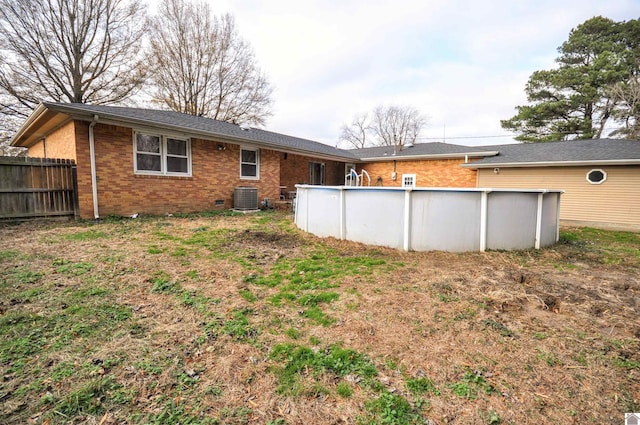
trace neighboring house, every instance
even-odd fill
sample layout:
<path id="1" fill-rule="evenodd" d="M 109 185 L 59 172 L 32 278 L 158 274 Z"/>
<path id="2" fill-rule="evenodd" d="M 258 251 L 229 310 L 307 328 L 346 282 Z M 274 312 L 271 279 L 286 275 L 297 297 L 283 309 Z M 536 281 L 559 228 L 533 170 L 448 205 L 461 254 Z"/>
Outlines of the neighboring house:
<path id="1" fill-rule="evenodd" d="M 561 200 L 560 214 L 563 224 L 586 226 L 624 230 L 640 230 L 640 141 L 609 139 L 598 140 L 576 140 L 570 141 L 492 146 L 483 148 L 496 150 L 500 153 L 461 166 L 464 168 L 477 171 L 477 187 L 561 189 L 565 191 Z"/>
<path id="2" fill-rule="evenodd" d="M 473 147 L 437 142 L 405 146 L 401 151 L 389 146 L 350 150 L 361 159 L 357 167 L 358 172 L 365 168 L 371 179 L 371 185 L 385 186 L 440 187 L 476 187 L 476 170 L 462 168 L 461 165 L 486 157 L 497 155 L 497 150 L 480 147 Z"/>
<path id="3" fill-rule="evenodd" d="M 86 218 L 139 213 L 158 214 L 201 211 L 233 207 L 234 188 L 241 186 L 257 188 L 258 199 L 278 200 L 283 191 L 293 191 L 297 183 L 338 185 L 344 183 L 345 163 L 357 161 L 357 157 L 350 152 L 312 141 L 257 129 L 175 112 L 134 108 L 75 104 L 43 103 L 37 107 L 12 139 L 12 145 L 28 148 L 28 156 L 71 159 L 76 160 L 80 217 Z"/>

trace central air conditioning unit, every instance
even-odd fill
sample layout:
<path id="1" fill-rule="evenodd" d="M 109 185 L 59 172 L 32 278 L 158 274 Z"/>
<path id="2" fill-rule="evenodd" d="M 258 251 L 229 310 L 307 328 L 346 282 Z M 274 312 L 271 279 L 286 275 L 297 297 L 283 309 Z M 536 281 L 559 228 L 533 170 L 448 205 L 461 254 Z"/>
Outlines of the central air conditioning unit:
<path id="1" fill-rule="evenodd" d="M 234 190 L 234 209 L 239 210 L 258 210 L 258 189 L 254 187 L 236 187 Z"/>

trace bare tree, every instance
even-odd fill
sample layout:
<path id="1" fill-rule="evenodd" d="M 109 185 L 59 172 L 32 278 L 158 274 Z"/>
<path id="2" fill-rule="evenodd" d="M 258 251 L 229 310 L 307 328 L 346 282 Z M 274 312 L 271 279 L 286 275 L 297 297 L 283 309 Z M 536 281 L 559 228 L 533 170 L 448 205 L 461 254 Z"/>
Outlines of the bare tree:
<path id="1" fill-rule="evenodd" d="M 143 62 L 139 53 L 142 39 L 145 31 L 145 9 L 139 0 L 0 0 L 0 96 L 0 118 L 9 116 L 26 117 L 41 100 L 102 104 L 120 102 L 132 96 L 141 86 L 144 81 Z M 8 120 L 4 120 L 4 128 L 13 124 Z"/>
<path id="2" fill-rule="evenodd" d="M 396 146 L 401 150 L 404 145 L 415 143 L 421 131 L 427 123 L 427 118 L 414 107 L 389 105 L 391 106 L 379 106 L 374 109 L 370 121 L 368 114 L 360 114 L 355 117 L 351 125 L 342 125 L 341 140 L 350 144 L 356 148 L 363 148 L 369 143 L 374 146 Z"/>
<path id="3" fill-rule="evenodd" d="M 19 122 L 23 118 L 14 114 L 12 110 L 7 110 L 11 102 L 6 99 L 6 95 L 4 96 L 0 95 L 0 156 L 14 156 L 22 154 L 25 150 L 21 148 L 14 148 L 10 146 L 10 141 L 15 131 L 19 126 Z"/>
<path id="4" fill-rule="evenodd" d="M 629 139 L 640 139 L 640 78 L 634 77 L 627 82 L 614 84 L 608 91 L 608 95 L 616 105 L 612 112 L 613 118 L 622 123 L 624 125 L 610 134 L 616 136 L 622 136 Z"/>
<path id="5" fill-rule="evenodd" d="M 369 121 L 368 113 L 362 113 L 356 115 L 350 125 L 342 124 L 341 130 L 340 141 L 345 142 L 347 146 L 359 149 L 366 147 L 368 140 L 369 140 L 367 136 L 371 129 Z"/>
<path id="6" fill-rule="evenodd" d="M 424 126 L 426 125 L 426 118 L 415 108 L 407 106 L 395 106 L 379 106 L 374 109 L 373 116 L 373 132 L 378 138 L 380 145 L 392 146 L 396 146 L 401 149 L 406 144 L 413 144 Z"/>
<path id="7" fill-rule="evenodd" d="M 191 3 L 181 0 L 164 0 L 160 6 L 158 15 L 153 18 L 150 45 L 150 52 L 154 90 L 153 96 L 155 101 L 173 110 L 235 123 L 264 124 L 265 119 L 270 115 L 272 89 L 266 77 L 257 66 L 252 50 L 247 42 L 241 39 L 236 29 L 234 18 L 228 14 L 218 17 L 213 17 L 207 2 Z"/>

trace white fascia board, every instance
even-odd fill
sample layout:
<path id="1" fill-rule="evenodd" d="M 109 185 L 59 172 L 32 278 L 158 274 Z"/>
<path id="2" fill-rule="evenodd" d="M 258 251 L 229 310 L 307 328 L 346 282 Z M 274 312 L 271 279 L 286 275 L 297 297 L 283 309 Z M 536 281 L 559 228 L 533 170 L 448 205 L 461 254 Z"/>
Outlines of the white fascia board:
<path id="1" fill-rule="evenodd" d="M 42 103 L 39 103 L 34 110 L 20 127 L 14 136 L 10 139 L 10 146 L 15 146 L 15 144 L 25 133 L 38 118 L 47 111 L 48 108 Z"/>
<path id="2" fill-rule="evenodd" d="M 478 169 L 497 168 L 517 168 L 548 167 L 575 166 L 588 166 L 611 165 L 640 165 L 640 159 L 621 159 L 617 160 L 600 160 L 578 161 L 551 161 L 529 162 L 496 163 L 482 163 L 484 164 L 472 163 L 462 164 L 461 167 Z"/>
<path id="3" fill-rule="evenodd" d="M 464 159 L 465 157 L 469 158 L 486 157 L 498 155 L 499 151 L 488 151 L 480 152 L 474 151 L 476 152 L 464 153 L 429 154 L 419 155 L 389 155 L 381 157 L 360 158 L 360 162 L 382 162 L 394 160 L 398 161 L 425 160 L 432 159 Z"/>

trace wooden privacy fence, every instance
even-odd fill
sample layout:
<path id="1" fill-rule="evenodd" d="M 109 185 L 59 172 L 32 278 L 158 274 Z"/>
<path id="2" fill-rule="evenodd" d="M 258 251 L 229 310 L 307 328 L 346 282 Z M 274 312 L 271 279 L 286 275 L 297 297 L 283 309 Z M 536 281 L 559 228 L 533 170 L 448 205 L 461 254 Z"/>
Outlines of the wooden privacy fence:
<path id="1" fill-rule="evenodd" d="M 60 159 L 50 159 L 11 157 L 0 157 L 0 219 L 14 219 L 61 216 L 77 216 L 78 211 L 76 166 L 74 160 Z"/>

